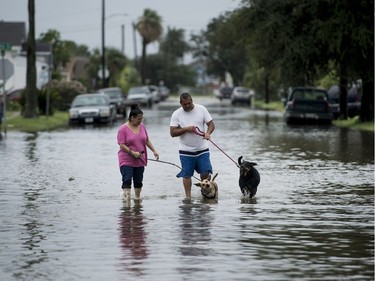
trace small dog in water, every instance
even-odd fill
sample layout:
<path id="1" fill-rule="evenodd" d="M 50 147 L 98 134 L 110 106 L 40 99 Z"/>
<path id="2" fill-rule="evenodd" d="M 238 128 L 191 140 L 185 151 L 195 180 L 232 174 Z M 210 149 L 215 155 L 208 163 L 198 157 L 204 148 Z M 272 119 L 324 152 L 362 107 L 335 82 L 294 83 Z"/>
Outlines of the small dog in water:
<path id="1" fill-rule="evenodd" d="M 250 198 L 254 197 L 257 191 L 257 188 L 260 182 L 260 177 L 259 172 L 253 167 L 258 164 L 253 162 L 243 161 L 242 162 L 242 157 L 241 155 L 238 159 L 238 163 L 240 167 L 240 171 L 239 184 L 242 194 L 246 197 Z"/>
<path id="2" fill-rule="evenodd" d="M 204 199 L 217 199 L 218 197 L 218 186 L 216 182 L 214 182 L 215 178 L 217 177 L 218 173 L 216 173 L 212 179 L 211 181 L 211 175 L 206 179 L 205 179 L 198 183 L 195 183 L 195 185 L 201 188 L 201 193 Z"/>

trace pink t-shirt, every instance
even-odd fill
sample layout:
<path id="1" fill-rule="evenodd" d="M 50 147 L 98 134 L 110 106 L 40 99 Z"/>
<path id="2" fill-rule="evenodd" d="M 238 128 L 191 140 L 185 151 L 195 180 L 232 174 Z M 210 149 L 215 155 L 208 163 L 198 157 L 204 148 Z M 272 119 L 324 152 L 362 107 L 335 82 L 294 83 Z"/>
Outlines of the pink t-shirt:
<path id="1" fill-rule="evenodd" d="M 139 133 L 135 134 L 126 124 L 121 125 L 118 131 L 117 140 L 118 144 L 124 144 L 129 147 L 133 151 L 137 151 L 139 152 L 144 151 L 144 154 L 140 158 L 136 159 L 129 154 L 120 149 L 119 148 L 118 154 L 119 166 L 125 166 L 123 165 L 134 167 L 142 167 L 147 165 L 147 150 L 146 143 L 148 139 L 148 135 L 145 126 L 141 122 Z"/>

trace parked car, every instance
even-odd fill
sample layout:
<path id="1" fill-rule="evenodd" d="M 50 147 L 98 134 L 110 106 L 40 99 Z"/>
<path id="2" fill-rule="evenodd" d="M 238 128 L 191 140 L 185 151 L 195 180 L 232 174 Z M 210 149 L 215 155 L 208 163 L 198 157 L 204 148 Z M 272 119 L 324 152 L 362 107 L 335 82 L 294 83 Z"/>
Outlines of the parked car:
<path id="1" fill-rule="evenodd" d="M 217 96 L 220 100 L 225 99 L 230 99 L 234 88 L 233 87 L 223 86 L 225 87 L 221 87 L 218 92 L 218 96 Z"/>
<path id="2" fill-rule="evenodd" d="M 340 111 L 340 107 L 339 103 L 340 97 L 340 90 L 338 85 L 334 85 L 330 87 L 327 92 L 328 93 L 328 97 L 332 112 L 333 116 L 333 119 L 337 119 L 339 117 Z"/>
<path id="3" fill-rule="evenodd" d="M 113 87 L 111 88 L 104 88 L 99 90 L 98 92 L 107 95 L 110 99 L 111 103 L 116 107 L 116 112 L 117 114 L 121 114 L 122 116 L 126 116 L 126 109 L 125 96 L 120 87 Z"/>
<path id="4" fill-rule="evenodd" d="M 352 86 L 348 91 L 347 96 L 347 109 L 348 117 L 352 118 L 353 117 L 360 114 L 361 102 L 361 97 L 356 86 Z M 334 85 L 329 88 L 328 92 L 329 100 L 331 104 L 333 114 L 335 120 L 340 114 L 340 89 L 338 85 Z"/>
<path id="5" fill-rule="evenodd" d="M 254 96 L 255 92 L 245 87 L 235 87 L 231 95 L 231 101 L 232 105 L 237 104 L 245 104 L 249 106 L 251 105 L 251 100 L 252 96 Z"/>
<path id="6" fill-rule="evenodd" d="M 148 87 L 146 86 L 140 86 L 136 87 L 131 87 L 128 92 L 128 95 L 126 100 L 126 104 L 129 105 L 134 104 L 138 104 L 142 106 L 146 106 L 150 108 L 152 107 L 153 103 L 153 98 L 151 93 Z"/>
<path id="7" fill-rule="evenodd" d="M 351 118 L 360 114 L 361 104 L 361 96 L 356 86 L 352 86 L 348 91 L 347 102 L 348 117 L 350 117 Z"/>
<path id="8" fill-rule="evenodd" d="M 158 87 L 153 85 L 149 85 L 148 87 L 152 95 L 153 101 L 153 103 L 159 103 L 161 99 L 161 95 Z"/>
<path id="9" fill-rule="evenodd" d="M 285 108 L 284 119 L 287 124 L 298 123 L 317 123 L 330 124 L 333 118 L 332 110 L 330 105 L 327 91 L 323 89 L 308 87 L 297 87 L 291 89 L 288 95 Z"/>
<path id="10" fill-rule="evenodd" d="M 170 92 L 170 89 L 165 86 L 159 86 L 159 90 L 161 95 L 161 101 L 162 101 L 166 100 L 169 96 Z"/>
<path id="11" fill-rule="evenodd" d="M 71 104 L 69 111 L 69 124 L 80 123 L 114 123 L 116 113 L 114 105 L 110 101 L 109 97 L 100 93 L 91 93 L 89 94 L 83 94 L 76 96 Z"/>

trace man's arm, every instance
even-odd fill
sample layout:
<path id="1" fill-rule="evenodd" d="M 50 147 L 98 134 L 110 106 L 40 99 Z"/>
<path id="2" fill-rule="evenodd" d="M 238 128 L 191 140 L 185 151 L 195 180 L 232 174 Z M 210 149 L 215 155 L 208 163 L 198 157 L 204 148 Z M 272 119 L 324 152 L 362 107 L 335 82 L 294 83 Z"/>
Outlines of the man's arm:
<path id="1" fill-rule="evenodd" d="M 185 128 L 180 127 L 170 126 L 170 135 L 173 137 L 177 137 L 182 135 L 188 132 L 193 132 L 194 127 L 193 126 L 183 127 Z"/>
<path id="2" fill-rule="evenodd" d="M 213 121 L 214 120 L 212 120 L 208 122 L 207 125 L 207 129 L 206 133 L 210 135 L 212 134 L 212 133 L 215 129 L 215 125 Z"/>
<path id="3" fill-rule="evenodd" d="M 207 129 L 204 136 L 205 139 L 209 140 L 211 139 L 211 135 L 212 133 L 215 129 L 215 125 L 212 119 L 211 121 L 210 121 L 206 123 L 207 127 Z"/>

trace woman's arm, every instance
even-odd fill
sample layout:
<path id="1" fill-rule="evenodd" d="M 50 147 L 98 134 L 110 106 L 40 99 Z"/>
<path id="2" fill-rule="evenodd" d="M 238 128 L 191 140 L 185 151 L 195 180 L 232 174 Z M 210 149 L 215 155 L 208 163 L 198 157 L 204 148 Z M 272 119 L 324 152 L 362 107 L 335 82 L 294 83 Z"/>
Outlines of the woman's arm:
<path id="1" fill-rule="evenodd" d="M 154 156 L 158 161 L 159 159 L 159 155 L 156 150 L 151 141 L 150 140 L 149 138 L 146 143 L 147 147 L 153 152 Z"/>

